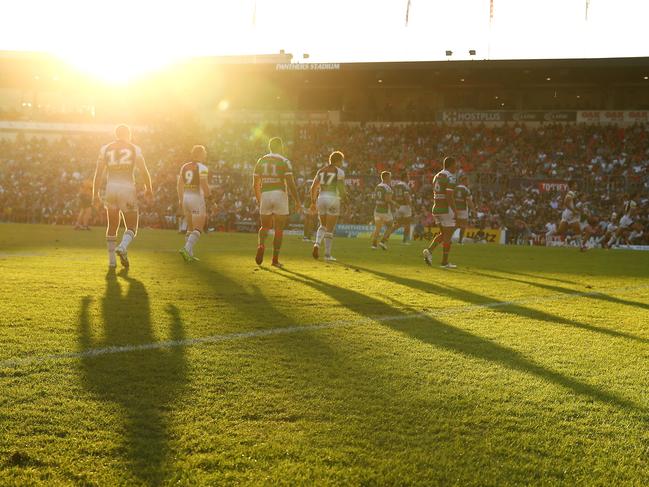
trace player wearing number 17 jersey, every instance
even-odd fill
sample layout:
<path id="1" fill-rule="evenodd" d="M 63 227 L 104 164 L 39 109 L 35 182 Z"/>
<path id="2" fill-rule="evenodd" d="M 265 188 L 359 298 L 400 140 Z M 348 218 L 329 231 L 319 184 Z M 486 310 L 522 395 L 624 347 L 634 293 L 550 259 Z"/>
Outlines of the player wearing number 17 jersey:
<path id="1" fill-rule="evenodd" d="M 317 260 L 319 256 L 319 249 L 324 238 L 325 246 L 325 261 L 332 261 L 336 260 L 331 254 L 334 231 L 340 211 L 341 198 L 345 196 L 345 190 L 344 171 L 339 167 L 345 158 L 341 151 L 333 151 L 329 157 L 329 164 L 318 170 L 311 186 L 311 193 L 312 209 L 317 209 L 320 221 L 320 225 L 316 234 L 316 241 L 313 247 L 312 255 Z"/>
<path id="2" fill-rule="evenodd" d="M 210 194 L 210 189 L 208 183 L 208 170 L 205 164 L 207 154 L 204 146 L 198 144 L 191 149 L 191 161 L 184 164 L 181 168 L 177 185 L 179 205 L 183 210 L 187 224 L 187 230 L 185 246 L 179 250 L 186 263 L 199 260 L 193 255 L 193 249 L 200 237 L 205 225 L 207 216 L 205 200 Z"/>
<path id="3" fill-rule="evenodd" d="M 261 224 L 258 235 L 258 245 L 255 260 L 259 266 L 263 261 L 266 237 L 270 228 L 274 228 L 273 253 L 272 265 L 276 267 L 282 267 L 278 260 L 283 237 L 283 231 L 289 215 L 288 190 L 296 204 L 296 208 L 300 208 L 299 198 L 292 172 L 291 162 L 281 154 L 283 147 L 282 141 L 278 136 L 269 140 L 269 148 L 270 152 L 259 159 L 254 169 L 253 182 L 253 188 L 259 205 Z"/>
<path id="4" fill-rule="evenodd" d="M 99 204 L 100 198 L 100 185 L 106 173 L 107 179 L 104 202 L 107 214 L 107 229 L 106 236 L 109 258 L 109 268 L 115 268 L 117 253 L 123 266 L 128 270 L 129 264 L 127 253 L 127 248 L 137 234 L 139 216 L 134 175 L 136 167 L 145 180 L 145 195 L 152 196 L 152 185 L 150 176 L 140 148 L 131 142 L 131 135 L 130 128 L 125 125 L 120 125 L 115 130 L 116 139 L 112 142 L 101 147 L 93 181 L 93 205 Z M 125 230 L 120 244 L 116 247 L 117 234 L 122 218 L 125 225 Z"/>

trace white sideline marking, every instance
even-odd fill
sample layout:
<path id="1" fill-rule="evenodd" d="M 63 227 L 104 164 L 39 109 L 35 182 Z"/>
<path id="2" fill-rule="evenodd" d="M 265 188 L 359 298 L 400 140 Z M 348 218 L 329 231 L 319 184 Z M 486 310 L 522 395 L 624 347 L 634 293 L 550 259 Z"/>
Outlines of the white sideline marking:
<path id="1" fill-rule="evenodd" d="M 23 365 L 53 361 L 73 360 L 106 355 L 168 348 L 185 347 L 229 341 L 259 338 L 268 336 L 306 332 L 353 326 L 375 322 L 386 322 L 397 321 L 427 317 L 436 317 L 463 313 L 474 310 L 494 308 L 550 301 L 558 301 L 568 299 L 601 295 L 597 290 L 587 292 L 559 293 L 526 299 L 506 301 L 498 301 L 480 304 L 458 306 L 427 312 L 371 317 L 362 317 L 346 320 L 340 320 L 309 325 L 282 327 L 252 330 L 245 332 L 240 332 L 179 340 L 173 340 L 134 345 L 113 346 L 66 353 L 28 356 L 7 360 L 0 362 L 0 369 L 16 367 Z M 622 292 L 648 288 L 649 284 L 611 289 L 610 292 Z"/>

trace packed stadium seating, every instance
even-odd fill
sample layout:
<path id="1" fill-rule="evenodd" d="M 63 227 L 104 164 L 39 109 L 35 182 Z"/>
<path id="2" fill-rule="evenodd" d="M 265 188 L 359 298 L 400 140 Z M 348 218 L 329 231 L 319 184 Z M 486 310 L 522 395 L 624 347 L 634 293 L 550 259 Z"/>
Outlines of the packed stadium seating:
<path id="1" fill-rule="evenodd" d="M 341 223 L 370 223 L 373 207 L 372 191 L 381 170 L 390 170 L 399 178 L 409 178 L 414 192 L 416 222 L 424 226 L 431 226 L 431 180 L 445 154 L 455 154 L 468 176 L 478 209 L 472 216 L 474 226 L 507 229 L 508 242 L 526 242 L 547 234 L 559 220 L 561 209 L 560 195 L 567 181 L 576 179 L 592 214 L 605 223 L 612 220 L 612 213 L 621 214 L 624 201 L 633 198 L 639 205 L 637 220 L 644 228 L 633 236 L 633 243 L 649 244 L 649 127 L 642 125 L 623 127 L 608 125 L 545 125 L 534 128 L 513 124 L 494 126 L 427 124 L 392 125 L 388 124 L 300 124 L 262 125 L 227 123 L 216 129 L 162 127 L 146 132 L 135 133 L 134 142 L 141 146 L 154 179 L 155 194 L 154 201 L 142 202 L 143 224 L 156 227 L 175 227 L 177 208 L 175 189 L 176 175 L 192 144 L 203 143 L 208 147 L 211 182 L 216 188 L 210 211 L 210 227 L 233 230 L 238 222 L 256 222 L 257 208 L 251 189 L 251 173 L 257 158 L 265 151 L 268 137 L 276 134 L 285 138 L 287 155 L 293 162 L 298 187 L 306 196 L 310 178 L 332 150 L 342 150 L 346 156 L 346 175 L 351 186 L 350 201 L 344 206 Z M 38 138 L 19 134 L 17 138 L 0 140 L 0 221 L 7 221 L 73 224 L 79 207 L 78 197 L 84 182 L 92 178 L 98 149 L 107 140 L 96 135 Z M 294 212 L 293 221 L 299 221 L 299 212 Z M 99 211 L 96 222 L 103 217 Z"/>

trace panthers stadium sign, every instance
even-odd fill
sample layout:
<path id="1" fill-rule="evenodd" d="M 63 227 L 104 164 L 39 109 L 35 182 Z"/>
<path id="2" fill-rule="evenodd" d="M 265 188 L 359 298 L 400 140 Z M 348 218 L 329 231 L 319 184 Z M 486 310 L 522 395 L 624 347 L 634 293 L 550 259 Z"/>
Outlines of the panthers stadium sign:
<path id="1" fill-rule="evenodd" d="M 340 70 L 340 63 L 279 63 L 275 65 L 277 71 L 336 71 Z"/>

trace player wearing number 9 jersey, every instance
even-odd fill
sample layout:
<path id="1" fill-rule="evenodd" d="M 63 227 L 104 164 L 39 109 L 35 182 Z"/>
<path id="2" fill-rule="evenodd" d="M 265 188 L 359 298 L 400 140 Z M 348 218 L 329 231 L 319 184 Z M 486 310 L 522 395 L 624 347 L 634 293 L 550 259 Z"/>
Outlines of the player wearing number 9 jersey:
<path id="1" fill-rule="evenodd" d="M 145 195 L 152 196 L 152 185 L 150 176 L 140 148 L 131 142 L 131 132 L 129 127 L 125 125 L 119 125 L 115 130 L 115 140 L 101 147 L 98 158 L 93 183 L 93 206 L 100 202 L 100 186 L 105 174 L 107 180 L 104 201 L 107 214 L 107 229 L 106 236 L 109 258 L 109 268 L 115 268 L 117 253 L 123 266 L 128 269 L 129 265 L 127 254 L 127 248 L 137 233 L 139 219 L 135 182 L 135 168 L 145 180 Z M 122 218 L 125 225 L 125 230 L 120 244 L 116 247 L 117 234 Z"/>
<path id="2" fill-rule="evenodd" d="M 178 178 L 177 189 L 179 201 L 179 205 L 183 210 L 187 223 L 187 230 L 185 242 L 185 246 L 179 250 L 185 261 L 190 262 L 199 260 L 193 254 L 193 249 L 200 237 L 205 225 L 207 217 L 205 198 L 210 196 L 210 189 L 208 183 L 208 170 L 205 164 L 207 154 L 204 145 L 195 145 L 191 151 L 191 160 L 182 166 Z"/>
<path id="3" fill-rule="evenodd" d="M 319 256 L 319 248 L 324 238 L 325 246 L 325 261 L 332 261 L 336 260 L 331 254 L 332 243 L 335 227 L 340 211 L 341 198 L 346 194 L 345 188 L 344 171 L 339 167 L 345 158 L 341 151 L 333 151 L 329 157 L 329 164 L 318 170 L 311 186 L 311 193 L 312 209 L 317 210 L 321 222 L 316 234 L 316 241 L 313 248 L 312 255 L 317 260 Z"/>
<path id="4" fill-rule="evenodd" d="M 283 231 L 289 215 L 289 209 L 287 189 L 295 202 L 296 208 L 300 207 L 299 197 L 293 176 L 291 162 L 281 154 L 283 147 L 282 141 L 278 136 L 269 140 L 269 148 L 270 152 L 259 159 L 254 169 L 253 180 L 253 188 L 259 205 L 261 224 L 258 235 L 258 245 L 255 260 L 259 266 L 263 261 L 266 237 L 270 228 L 274 228 L 273 253 L 272 265 L 276 267 L 282 267 L 278 260 L 283 237 Z"/>

